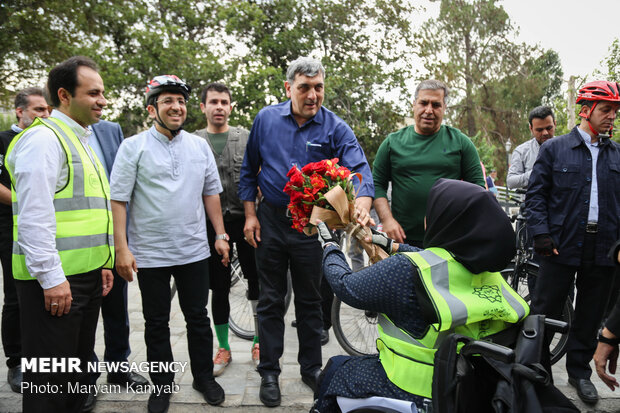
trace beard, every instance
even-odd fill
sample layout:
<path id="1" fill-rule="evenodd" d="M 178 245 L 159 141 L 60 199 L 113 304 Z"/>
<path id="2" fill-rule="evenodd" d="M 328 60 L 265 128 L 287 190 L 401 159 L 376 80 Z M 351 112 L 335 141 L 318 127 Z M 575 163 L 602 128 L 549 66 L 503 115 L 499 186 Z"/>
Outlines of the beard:
<path id="1" fill-rule="evenodd" d="M 34 119 L 25 114 L 24 113 L 21 119 L 20 120 L 20 124 L 21 122 L 24 126 L 23 130 L 24 129 L 28 127 L 33 123 Z"/>

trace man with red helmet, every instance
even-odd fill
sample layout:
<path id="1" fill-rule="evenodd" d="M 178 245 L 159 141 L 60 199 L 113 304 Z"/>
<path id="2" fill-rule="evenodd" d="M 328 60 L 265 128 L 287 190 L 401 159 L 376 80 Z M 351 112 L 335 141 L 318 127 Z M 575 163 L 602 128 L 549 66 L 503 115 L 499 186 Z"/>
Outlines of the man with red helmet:
<path id="1" fill-rule="evenodd" d="M 584 402 L 592 404 L 598 402 L 598 392 L 590 380 L 591 372 L 589 364 L 596 346 L 596 334 L 602 318 L 613 282 L 613 262 L 606 254 L 620 236 L 620 145 L 610 140 L 614 121 L 620 108 L 620 85 L 614 82 L 594 81 L 586 84 L 580 89 L 576 103 L 581 105 L 579 116 L 584 120 L 569 133 L 548 141 L 542 145 L 530 177 L 526 200 L 528 214 L 528 227 L 534 238 L 534 249 L 541 257 L 540 270 L 532 301 L 533 313 L 544 314 L 551 318 L 558 318 L 576 275 L 577 299 L 574 320 L 569 337 L 566 367 L 570 383 Z"/>
<path id="2" fill-rule="evenodd" d="M 146 96 L 147 111 L 156 124 L 148 130 L 124 140 L 118 151 L 111 175 L 112 189 L 111 194 L 117 256 L 116 267 L 119 274 L 129 282 L 137 275 L 142 301 L 148 362 L 173 362 L 169 328 L 170 308 L 170 275 L 174 277 L 177 288 L 180 306 L 187 324 L 188 349 L 193 379 L 193 388 L 202 393 L 208 404 L 219 405 L 225 400 L 224 390 L 213 378 L 213 337 L 206 307 L 209 289 L 208 258 L 214 251 L 210 251 L 207 236 L 205 211 L 216 232 L 214 247 L 224 266 L 228 264 L 229 247 L 223 223 L 219 194 L 222 190 L 216 163 L 210 147 L 205 140 L 181 130 L 187 114 L 186 103 L 192 88 L 175 75 L 156 76 L 148 85 Z M 174 384 L 174 372 L 151 371 L 150 375 L 154 388 L 148 402 L 148 412 L 153 413 L 166 413 Z M 126 226 L 127 214 L 130 222 Z"/>

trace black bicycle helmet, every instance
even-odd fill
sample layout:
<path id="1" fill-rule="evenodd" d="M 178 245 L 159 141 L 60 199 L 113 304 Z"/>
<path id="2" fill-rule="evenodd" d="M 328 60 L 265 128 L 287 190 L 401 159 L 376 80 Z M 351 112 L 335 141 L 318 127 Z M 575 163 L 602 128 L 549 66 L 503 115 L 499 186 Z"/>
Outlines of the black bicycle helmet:
<path id="1" fill-rule="evenodd" d="M 150 81 L 148 82 L 146 92 L 146 105 L 154 105 L 158 95 L 165 91 L 180 93 L 188 100 L 191 92 L 191 87 L 178 77 L 175 75 L 160 75 L 155 77 Z"/>
<path id="2" fill-rule="evenodd" d="M 155 121 L 163 128 L 169 131 L 174 137 L 181 131 L 182 127 L 175 129 L 169 128 L 162 120 L 160 116 L 157 101 L 158 96 L 163 92 L 181 93 L 187 101 L 191 92 L 191 87 L 178 77 L 175 75 L 158 75 L 148 82 L 146 92 L 146 106 L 153 105 L 156 110 L 156 116 Z"/>

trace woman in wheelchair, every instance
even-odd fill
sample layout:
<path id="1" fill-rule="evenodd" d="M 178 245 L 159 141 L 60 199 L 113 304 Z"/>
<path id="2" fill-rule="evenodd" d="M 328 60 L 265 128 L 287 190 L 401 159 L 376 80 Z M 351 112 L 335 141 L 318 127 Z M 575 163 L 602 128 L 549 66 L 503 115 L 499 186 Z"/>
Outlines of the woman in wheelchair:
<path id="1" fill-rule="evenodd" d="M 337 356 L 330 359 L 321 376 L 313 412 L 340 412 L 336 399 L 339 396 L 356 399 L 375 396 L 410 401 L 423 411 L 431 396 L 434 355 L 443 338 L 453 332 L 477 339 L 496 333 L 521 320 L 529 314 L 529 307 L 506 283 L 498 272 L 506 267 L 515 253 L 515 237 L 510 221 L 490 192 L 479 186 L 462 181 L 439 179 L 430 190 L 426 214 L 426 230 L 423 249 L 395 243 L 380 232 L 373 234 L 372 241 L 394 255 L 356 273 L 352 272 L 332 233 L 323 222 L 319 224 L 319 238 L 324 248 L 323 271 L 335 294 L 344 302 L 354 307 L 380 313 L 379 320 L 378 356 L 351 357 Z"/>

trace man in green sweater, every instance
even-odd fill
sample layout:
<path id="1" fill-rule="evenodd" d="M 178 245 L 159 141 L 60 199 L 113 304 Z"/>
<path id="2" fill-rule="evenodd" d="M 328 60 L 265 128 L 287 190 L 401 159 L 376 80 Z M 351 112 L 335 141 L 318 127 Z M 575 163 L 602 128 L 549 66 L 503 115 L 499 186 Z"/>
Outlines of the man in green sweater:
<path id="1" fill-rule="evenodd" d="M 374 205 L 386 234 L 397 242 L 406 242 L 411 245 L 421 247 L 424 234 L 424 218 L 428 194 L 435 181 L 440 178 L 459 179 L 485 187 L 479 156 L 475 147 L 469 138 L 457 129 L 446 125 L 442 125 L 449 89 L 444 83 L 437 80 L 424 80 L 416 87 L 413 108 L 415 125 L 403 128 L 389 135 L 379 147 L 373 166 L 373 177 L 375 188 L 375 198 Z M 392 187 L 392 203 L 390 208 L 387 197 L 388 186 L 391 181 Z"/>

